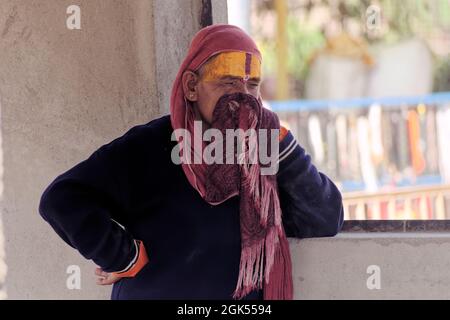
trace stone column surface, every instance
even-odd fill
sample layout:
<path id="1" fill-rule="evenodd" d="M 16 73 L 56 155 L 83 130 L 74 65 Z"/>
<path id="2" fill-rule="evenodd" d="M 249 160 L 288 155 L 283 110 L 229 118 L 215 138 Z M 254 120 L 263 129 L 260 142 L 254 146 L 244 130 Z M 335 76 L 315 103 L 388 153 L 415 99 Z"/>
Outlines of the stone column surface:
<path id="1" fill-rule="evenodd" d="M 125 133 L 132 126 L 145 123 L 169 111 L 168 100 L 172 82 L 192 36 L 199 30 L 201 0 L 80 0 L 76 1 L 46 0 L 1 0 L 0 5 L 0 76 L 1 132 L 3 160 L 2 175 L 3 196 L 1 202 L 4 244 L 0 233 L 0 299 L 5 288 L 9 299 L 110 299 L 111 287 L 100 287 L 95 284 L 95 263 L 86 260 L 75 250 L 65 244 L 38 214 L 38 204 L 43 191 L 55 177 L 86 158 L 102 145 Z M 70 6 L 76 4 L 79 9 L 80 29 L 69 29 L 67 23 L 75 13 Z M 80 288 L 68 289 L 67 280 L 76 273 L 78 265 L 80 272 Z M 226 6 L 221 4 L 214 13 L 222 23 L 226 18 Z M 6 254 L 6 284 L 3 283 L 5 270 L 3 248 Z"/>

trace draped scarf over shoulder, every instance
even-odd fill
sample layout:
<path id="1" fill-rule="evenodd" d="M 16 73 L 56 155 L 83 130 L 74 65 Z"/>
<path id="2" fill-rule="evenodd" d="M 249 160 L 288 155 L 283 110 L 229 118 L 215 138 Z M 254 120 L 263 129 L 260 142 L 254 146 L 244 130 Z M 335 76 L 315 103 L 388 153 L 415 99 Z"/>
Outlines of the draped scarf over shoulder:
<path id="1" fill-rule="evenodd" d="M 240 163 L 236 158 L 233 164 L 219 163 L 208 164 L 204 163 L 180 163 L 189 182 L 207 203 L 217 205 L 236 195 L 240 195 L 241 254 L 239 274 L 233 298 L 239 299 L 256 289 L 263 289 L 265 300 L 284 299 L 292 299 L 293 294 L 291 258 L 281 218 L 281 211 L 278 194 L 276 175 L 261 175 L 262 164 L 258 161 Z M 196 71 L 211 57 L 222 52 L 245 52 L 261 59 L 261 55 L 254 42 L 246 33 L 236 26 L 228 25 L 213 25 L 200 30 L 192 41 L 187 55 L 182 63 L 172 88 L 170 107 L 171 124 L 174 130 L 183 129 L 189 132 L 194 140 L 194 122 L 196 118 L 193 105 L 185 99 L 181 81 L 183 73 L 187 70 Z M 261 100 L 241 92 L 221 97 L 215 107 L 211 127 L 220 130 L 225 138 L 225 129 L 259 130 L 268 129 L 268 139 L 264 139 L 265 143 L 270 140 L 270 129 L 280 130 L 279 120 L 275 113 L 262 107 Z M 183 151 L 187 148 L 193 149 L 193 145 L 187 145 L 186 140 L 176 136 Z M 242 156 L 249 157 L 248 143 L 243 143 Z M 279 150 L 270 150 L 270 146 L 265 147 L 272 153 Z M 257 149 L 261 141 L 258 137 Z M 206 145 L 202 142 L 202 150 Z"/>

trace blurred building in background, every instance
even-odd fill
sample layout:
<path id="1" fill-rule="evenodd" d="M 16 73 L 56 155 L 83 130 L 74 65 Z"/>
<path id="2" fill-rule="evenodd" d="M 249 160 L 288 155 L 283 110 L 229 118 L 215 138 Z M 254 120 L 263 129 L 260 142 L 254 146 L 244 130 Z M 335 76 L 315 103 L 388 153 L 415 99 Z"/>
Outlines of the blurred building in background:
<path id="1" fill-rule="evenodd" d="M 317 168 L 332 178 L 344 194 L 347 219 L 450 219 L 450 75 L 450 2 L 446 0 L 399 1 L 393 0 L 364 1 L 342 0 L 252 0 L 240 1 L 228 0 L 229 23 L 241 26 L 256 40 L 263 54 L 263 74 L 262 97 L 291 130 L 299 142 L 311 156 Z"/>

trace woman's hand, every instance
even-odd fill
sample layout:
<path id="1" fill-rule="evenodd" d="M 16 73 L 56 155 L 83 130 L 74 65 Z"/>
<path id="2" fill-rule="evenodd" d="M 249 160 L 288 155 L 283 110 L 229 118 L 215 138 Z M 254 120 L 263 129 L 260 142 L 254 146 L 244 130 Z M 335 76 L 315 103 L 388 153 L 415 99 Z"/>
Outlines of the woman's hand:
<path id="1" fill-rule="evenodd" d="M 113 284 L 121 279 L 121 278 L 111 273 L 104 272 L 101 268 L 97 267 L 95 271 L 95 274 L 98 276 L 97 281 L 96 283 L 99 285 L 109 285 Z"/>

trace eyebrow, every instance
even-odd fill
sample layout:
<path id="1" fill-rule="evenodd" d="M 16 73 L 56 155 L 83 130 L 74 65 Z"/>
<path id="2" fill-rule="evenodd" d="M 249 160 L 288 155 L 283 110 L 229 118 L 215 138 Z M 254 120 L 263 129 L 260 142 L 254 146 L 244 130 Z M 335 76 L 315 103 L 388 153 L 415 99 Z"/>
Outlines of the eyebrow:
<path id="1" fill-rule="evenodd" d="M 241 77 L 229 75 L 225 75 L 221 77 L 220 80 L 235 79 L 241 79 Z M 250 81 L 254 81 L 259 82 L 262 80 L 258 77 L 253 77 L 248 80 Z"/>
<path id="2" fill-rule="evenodd" d="M 254 81 L 259 82 L 262 80 L 258 77 L 253 77 L 248 80 L 250 81 Z"/>

